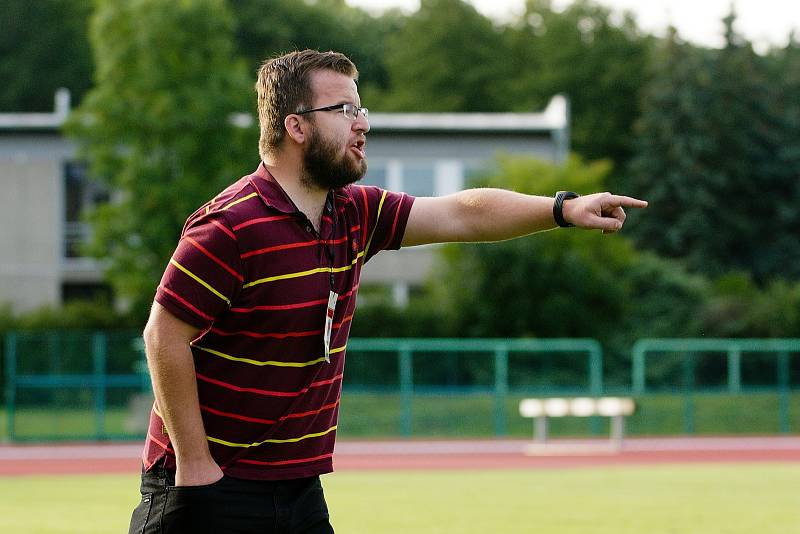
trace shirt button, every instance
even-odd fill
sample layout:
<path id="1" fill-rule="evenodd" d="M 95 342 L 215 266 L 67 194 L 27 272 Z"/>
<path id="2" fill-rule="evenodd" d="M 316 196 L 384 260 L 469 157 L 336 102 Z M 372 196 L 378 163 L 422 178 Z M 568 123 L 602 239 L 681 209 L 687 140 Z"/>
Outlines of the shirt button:
<path id="1" fill-rule="evenodd" d="M 313 229 L 309 224 L 306 228 L 307 231 L 309 232 L 313 232 Z"/>

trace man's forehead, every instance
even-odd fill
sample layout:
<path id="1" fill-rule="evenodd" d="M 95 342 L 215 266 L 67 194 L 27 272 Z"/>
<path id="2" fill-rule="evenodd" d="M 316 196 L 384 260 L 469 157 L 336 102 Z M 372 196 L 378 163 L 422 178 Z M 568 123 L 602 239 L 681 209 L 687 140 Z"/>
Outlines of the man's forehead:
<path id="1" fill-rule="evenodd" d="M 329 70 L 318 70 L 311 73 L 311 84 L 316 100 L 315 105 L 320 104 L 336 104 L 344 101 L 359 102 L 358 95 L 357 86 L 354 80 L 350 77 L 344 74 Z M 335 100 L 335 102 L 327 102 L 330 100 Z"/>

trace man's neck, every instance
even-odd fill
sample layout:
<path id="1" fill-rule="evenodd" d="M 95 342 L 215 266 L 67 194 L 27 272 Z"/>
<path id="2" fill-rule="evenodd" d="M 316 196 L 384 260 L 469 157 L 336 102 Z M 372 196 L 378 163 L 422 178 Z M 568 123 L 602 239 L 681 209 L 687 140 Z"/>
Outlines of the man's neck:
<path id="1" fill-rule="evenodd" d="M 274 162 L 264 161 L 266 168 L 299 210 L 307 217 L 317 231 L 319 231 L 322 214 L 328 193 L 327 189 L 310 187 L 302 178 L 301 172 L 298 166 L 287 166 Z"/>

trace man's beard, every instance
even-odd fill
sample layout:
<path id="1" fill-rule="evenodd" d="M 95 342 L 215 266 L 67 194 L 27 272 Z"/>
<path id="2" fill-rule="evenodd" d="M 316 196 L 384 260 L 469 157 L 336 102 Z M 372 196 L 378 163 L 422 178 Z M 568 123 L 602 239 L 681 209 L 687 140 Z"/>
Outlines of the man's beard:
<path id="1" fill-rule="evenodd" d="M 354 183 L 363 178 L 367 170 L 367 164 L 366 159 L 356 162 L 350 161 L 346 154 L 338 155 L 338 148 L 335 143 L 321 135 L 317 129 L 313 127 L 307 148 L 303 155 L 303 161 L 304 167 L 302 177 L 302 183 L 309 188 L 336 189 Z"/>

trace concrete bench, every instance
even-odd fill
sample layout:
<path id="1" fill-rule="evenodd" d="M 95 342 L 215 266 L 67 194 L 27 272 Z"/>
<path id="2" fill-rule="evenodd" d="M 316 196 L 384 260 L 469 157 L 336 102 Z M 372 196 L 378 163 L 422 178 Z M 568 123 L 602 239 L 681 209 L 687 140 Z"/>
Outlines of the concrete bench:
<path id="1" fill-rule="evenodd" d="M 531 398 L 523 399 L 519 405 L 520 416 L 534 418 L 534 446 L 530 451 L 535 453 L 546 445 L 548 440 L 548 418 L 571 416 L 579 417 L 602 416 L 611 418 L 610 440 L 605 445 L 614 450 L 621 449 L 624 436 L 624 417 L 634 414 L 636 404 L 632 398 L 622 397 L 612 397 L 590 398 L 583 397 L 579 398 L 549 398 L 543 399 Z"/>

